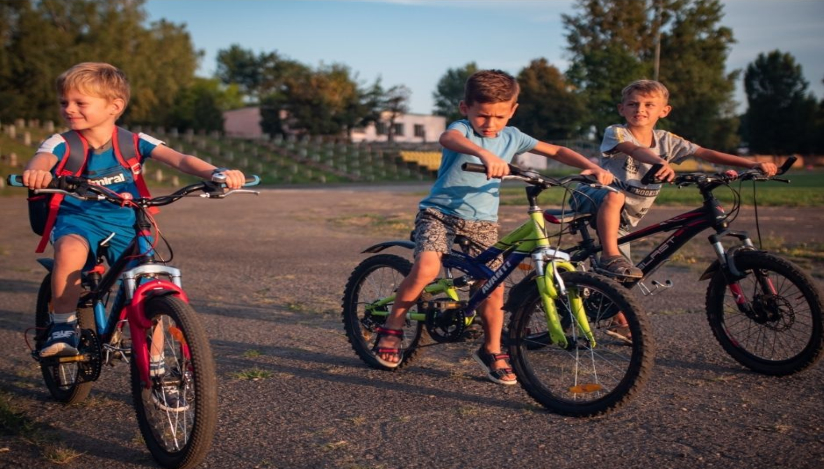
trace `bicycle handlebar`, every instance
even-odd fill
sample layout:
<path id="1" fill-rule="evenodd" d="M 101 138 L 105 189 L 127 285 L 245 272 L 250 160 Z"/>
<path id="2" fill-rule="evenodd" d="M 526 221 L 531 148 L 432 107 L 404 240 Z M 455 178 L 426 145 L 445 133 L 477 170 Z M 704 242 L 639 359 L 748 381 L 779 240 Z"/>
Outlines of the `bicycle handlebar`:
<path id="1" fill-rule="evenodd" d="M 67 195 L 78 199 L 92 201 L 103 200 L 120 205 L 129 200 L 133 200 L 129 195 L 119 194 L 103 187 L 89 183 L 87 179 L 81 177 L 67 176 L 61 176 L 51 180 L 47 188 L 33 190 L 36 194 L 47 193 L 55 193 Z M 182 188 L 171 194 L 150 198 L 133 199 L 144 207 L 162 206 L 170 204 L 192 193 L 199 191 L 205 193 L 200 197 L 217 198 L 223 198 L 234 193 L 251 193 L 256 195 L 260 192 L 241 189 L 234 189 L 225 191 L 226 187 L 224 183 L 205 180 Z M 14 187 L 24 187 L 21 175 L 12 174 L 7 177 L 7 184 Z M 260 178 L 254 175 L 247 179 L 243 187 L 255 186 L 260 183 Z"/>
<path id="2" fill-rule="evenodd" d="M 771 180 L 788 183 L 791 182 L 787 179 L 776 177 L 785 173 L 790 169 L 797 159 L 795 156 L 791 156 L 783 163 L 774 176 L 765 176 L 760 170 L 754 169 L 749 169 L 740 171 L 730 170 L 720 173 L 688 173 L 677 175 L 673 181 L 674 185 L 681 187 L 689 186 L 694 184 L 700 187 L 708 187 L 712 185 L 723 185 L 736 180 L 747 181 L 745 180 L 766 181 Z"/>
<path id="3" fill-rule="evenodd" d="M 545 178 L 536 171 L 524 169 L 509 163 L 509 168 L 510 174 L 501 179 L 518 179 L 533 185 L 540 186 L 545 188 L 561 186 L 565 186 L 573 182 L 579 182 L 587 184 L 592 184 L 601 187 L 609 187 L 607 186 L 601 186 L 593 176 L 579 174 L 567 176 L 559 179 L 549 178 Z M 468 172 L 486 173 L 486 168 L 483 164 L 471 163 L 463 163 L 461 169 Z"/>

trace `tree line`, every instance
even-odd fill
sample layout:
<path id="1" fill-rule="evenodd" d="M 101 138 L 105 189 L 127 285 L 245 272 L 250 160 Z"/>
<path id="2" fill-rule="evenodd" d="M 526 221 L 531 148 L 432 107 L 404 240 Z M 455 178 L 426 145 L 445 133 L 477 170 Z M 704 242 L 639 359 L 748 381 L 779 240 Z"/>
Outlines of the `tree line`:
<path id="1" fill-rule="evenodd" d="M 143 0 L 0 0 L 0 122 L 20 117 L 59 120 L 54 80 L 63 70 L 80 61 L 107 61 L 125 70 L 132 84 L 132 100 L 122 120 L 126 123 L 200 130 L 222 130 L 224 111 L 250 105 L 260 106 L 263 130 L 268 133 L 349 136 L 354 129 L 386 119 L 390 140 L 395 118 L 407 112 L 411 91 L 403 83 L 385 87 L 379 78 L 368 84 L 345 64 L 336 63 L 312 67 L 274 51 L 255 53 L 235 44 L 218 51 L 216 75 L 206 78 L 194 75 L 204 53 L 196 49 L 185 26 L 162 20 L 148 23 Z M 598 139 L 606 125 L 620 122 L 616 109 L 622 87 L 639 78 L 656 78 L 668 86 L 674 111 L 658 125 L 706 146 L 732 151 L 743 143 L 756 153 L 823 153 L 824 143 L 824 101 L 816 101 L 793 56 L 776 50 L 759 54 L 743 73 L 748 108 L 744 115 L 736 115 L 733 91 L 742 71 L 725 72 L 726 58 L 734 41 L 733 31 L 722 25 L 723 9 L 719 0 L 576 0 L 572 14 L 562 16 L 570 64 L 564 72 L 543 58 L 534 59 L 516 74 L 521 86 L 520 106 L 511 123 L 539 139 L 552 140 L 575 138 Z M 473 62 L 445 71 L 433 93 L 435 112 L 451 121 L 460 117 L 457 110 L 466 78 L 479 67 Z"/>

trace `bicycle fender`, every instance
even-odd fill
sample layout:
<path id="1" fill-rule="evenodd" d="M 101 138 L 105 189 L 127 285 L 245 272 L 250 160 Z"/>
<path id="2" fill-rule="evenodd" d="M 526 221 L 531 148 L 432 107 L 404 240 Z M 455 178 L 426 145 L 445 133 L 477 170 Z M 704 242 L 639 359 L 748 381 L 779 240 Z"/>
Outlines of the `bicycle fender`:
<path id="1" fill-rule="evenodd" d="M 701 281 L 708 280 L 712 278 L 715 272 L 719 270 L 720 266 L 720 262 L 718 260 L 714 260 L 708 267 L 697 280 Z"/>
<path id="2" fill-rule="evenodd" d="M 132 355 L 140 375 L 141 383 L 147 388 L 152 384 L 149 375 L 149 354 L 147 345 L 146 332 L 153 324 L 145 317 L 145 304 L 149 299 L 159 296 L 175 295 L 185 302 L 189 302 L 187 295 L 180 287 L 167 280 L 152 280 L 142 284 L 136 289 L 130 304 L 125 307 L 126 315 L 132 335 Z"/>
<path id="3" fill-rule="evenodd" d="M 382 251 L 391 247 L 401 247 L 409 249 L 414 249 L 416 243 L 406 240 L 394 240 L 392 241 L 382 242 L 369 247 L 362 251 L 362 253 L 377 253 Z"/>
<path id="4" fill-rule="evenodd" d="M 52 272 L 54 268 L 54 259 L 52 258 L 39 258 L 38 257 L 37 262 L 43 266 L 47 271 Z"/>

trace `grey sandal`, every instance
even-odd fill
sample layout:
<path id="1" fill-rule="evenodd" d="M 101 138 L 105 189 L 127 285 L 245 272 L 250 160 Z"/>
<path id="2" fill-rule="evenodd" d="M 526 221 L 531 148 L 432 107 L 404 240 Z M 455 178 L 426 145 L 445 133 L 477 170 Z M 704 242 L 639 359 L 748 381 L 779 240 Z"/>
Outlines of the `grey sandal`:
<path id="1" fill-rule="evenodd" d="M 638 268 L 634 266 L 622 255 L 615 255 L 617 256 L 604 257 L 602 256 L 598 266 L 598 272 L 612 277 L 628 279 L 635 279 L 643 277 L 643 272 Z"/>

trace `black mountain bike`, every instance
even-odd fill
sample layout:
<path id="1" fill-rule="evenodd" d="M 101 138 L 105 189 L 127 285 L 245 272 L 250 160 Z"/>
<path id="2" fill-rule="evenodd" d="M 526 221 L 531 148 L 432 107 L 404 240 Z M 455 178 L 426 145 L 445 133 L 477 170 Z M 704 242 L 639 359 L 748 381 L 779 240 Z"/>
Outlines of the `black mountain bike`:
<path id="1" fill-rule="evenodd" d="M 817 363 L 824 351 L 824 338 L 821 294 L 812 281 L 797 265 L 776 255 L 757 248 L 745 231 L 731 230 L 730 225 L 740 210 L 740 190 L 729 185 L 734 181 L 790 181 L 776 177 L 765 177 L 759 170 L 731 171 L 721 173 L 687 173 L 678 175 L 672 183 L 679 187 L 696 186 L 703 198 L 703 206 L 618 238 L 618 244 L 630 243 L 662 232 L 674 232 L 645 256 L 636 266 L 643 271 L 644 278 L 623 282 L 628 289 L 638 285 L 645 295 L 661 287 L 671 287 L 670 283 L 663 284 L 653 281 L 653 290 L 642 283 L 688 241 L 707 229 L 715 231 L 708 238 L 717 258 L 701 276 L 699 280 L 710 280 L 706 296 L 707 319 L 715 337 L 727 353 L 744 366 L 763 374 L 781 376 L 799 372 Z M 589 227 L 595 221 L 591 215 L 559 209 L 544 210 L 546 221 L 561 226 L 561 232 L 580 233 L 582 242 L 563 250 L 569 253 L 573 261 L 589 261 L 595 266 L 602 248 L 590 234 Z M 718 187 L 728 187 L 734 195 L 732 208 L 728 214 L 712 193 Z M 796 159 L 790 157 L 778 171 L 778 175 L 785 173 Z M 740 242 L 725 250 L 722 238 L 735 238 Z"/>

